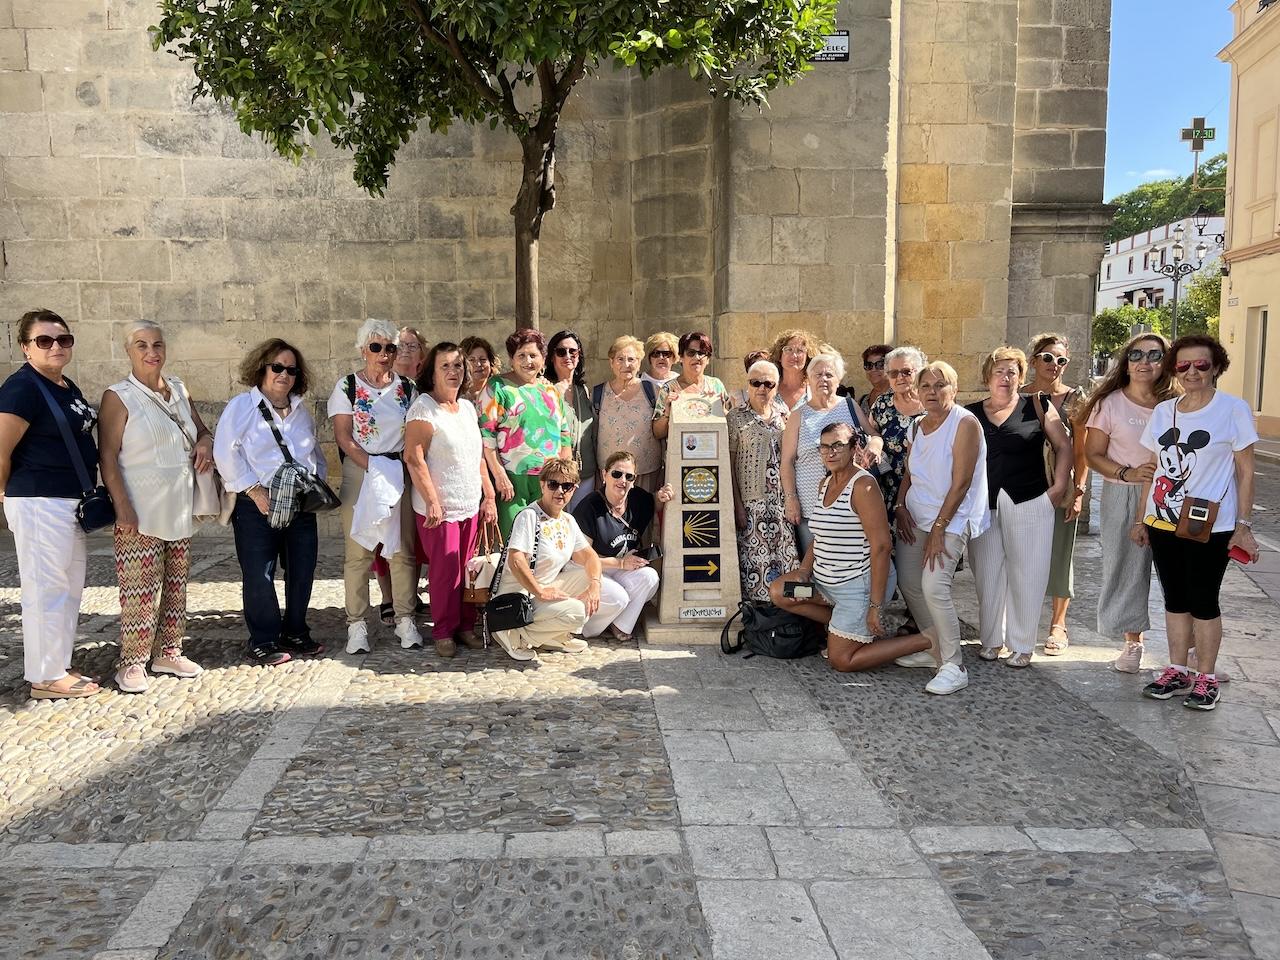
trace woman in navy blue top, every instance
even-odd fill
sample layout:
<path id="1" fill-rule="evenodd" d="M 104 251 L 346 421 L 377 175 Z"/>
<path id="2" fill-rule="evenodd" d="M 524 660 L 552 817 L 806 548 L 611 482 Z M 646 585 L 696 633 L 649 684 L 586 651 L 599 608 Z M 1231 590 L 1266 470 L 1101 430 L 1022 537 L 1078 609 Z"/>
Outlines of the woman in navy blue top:
<path id="1" fill-rule="evenodd" d="M 34 700 L 88 697 L 100 692 L 97 683 L 69 670 L 86 570 L 86 540 L 75 513 L 83 491 L 58 423 L 45 395 L 51 396 L 66 420 L 92 483 L 96 485 L 98 458 L 93 433 L 98 414 L 63 370 L 73 357 L 74 338 L 63 318 L 49 310 L 34 310 L 20 317 L 17 335 L 27 362 L 0 385 L 0 483 L 7 522 L 14 535 L 20 573 L 25 677 Z"/>

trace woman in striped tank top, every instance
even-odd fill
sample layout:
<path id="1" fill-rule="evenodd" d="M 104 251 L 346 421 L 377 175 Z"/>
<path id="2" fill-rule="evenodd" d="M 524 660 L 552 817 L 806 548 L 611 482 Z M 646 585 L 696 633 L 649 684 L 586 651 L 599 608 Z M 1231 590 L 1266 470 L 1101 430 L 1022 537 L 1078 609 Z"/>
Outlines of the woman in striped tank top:
<path id="1" fill-rule="evenodd" d="M 770 598 L 779 607 L 828 625 L 828 659 L 834 669 L 843 672 L 865 670 L 930 647 L 930 640 L 918 634 L 900 637 L 882 637 L 879 599 L 885 596 L 891 561 L 891 538 L 883 497 L 876 479 L 856 464 L 853 427 L 844 421 L 827 425 L 821 432 L 819 450 L 830 476 L 821 485 L 818 499 L 808 518 L 813 539 L 799 568 L 778 578 L 770 586 Z M 811 600 L 786 596 L 786 582 L 812 583 L 816 593 Z"/>

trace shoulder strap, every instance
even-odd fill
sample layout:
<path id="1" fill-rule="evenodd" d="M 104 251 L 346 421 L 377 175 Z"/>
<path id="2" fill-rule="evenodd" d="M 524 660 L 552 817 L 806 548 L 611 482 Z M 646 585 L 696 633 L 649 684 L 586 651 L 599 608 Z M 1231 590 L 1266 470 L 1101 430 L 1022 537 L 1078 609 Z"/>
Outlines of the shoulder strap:
<path id="1" fill-rule="evenodd" d="M 1045 411 L 1044 406 L 1046 395 L 1043 391 L 1031 395 L 1032 402 L 1042 429 L 1042 431 L 1045 427 Z"/>
<path id="2" fill-rule="evenodd" d="M 258 409 L 269 426 L 286 462 L 291 464 L 295 462 L 264 400 L 259 400 Z"/>
<path id="3" fill-rule="evenodd" d="M 603 400 L 603 393 L 605 385 L 603 382 L 593 386 L 591 393 L 591 404 L 596 416 L 599 416 Z"/>
<path id="4" fill-rule="evenodd" d="M 142 390 L 145 396 L 173 422 L 182 437 L 185 449 L 189 452 L 194 448 L 195 441 L 190 438 L 182 422 L 148 390 Z M 135 384 L 129 383 L 135 390 L 139 389 Z M 169 389 L 174 390 L 171 384 Z"/>
<path id="5" fill-rule="evenodd" d="M 645 380 L 641 381 L 642 388 L 651 408 L 656 407 L 657 397 L 655 386 L 651 381 Z"/>
<path id="6" fill-rule="evenodd" d="M 344 379 L 344 393 L 351 404 L 354 408 L 356 389 L 356 378 L 354 373 L 349 373 Z"/>
<path id="7" fill-rule="evenodd" d="M 87 494 L 92 491 L 94 487 L 80 451 L 72 433 L 70 426 L 64 413 L 43 381 L 42 375 L 35 373 L 34 378 L 57 424 L 83 492 Z"/>
<path id="8" fill-rule="evenodd" d="M 404 396 L 404 404 L 406 411 L 413 400 L 413 390 L 417 388 L 413 381 L 405 375 L 399 374 L 399 379 Z"/>
<path id="9" fill-rule="evenodd" d="M 506 565 L 507 557 L 510 545 L 509 536 L 503 546 L 495 571 L 492 583 L 495 590 L 499 588 L 502 574 Z M 536 578 L 536 568 L 538 545 L 540 530 L 536 520 L 536 509 L 535 511 L 535 524 L 532 559 L 530 569 Z M 519 513 L 515 519 L 521 515 L 533 507 L 527 507 Z"/>

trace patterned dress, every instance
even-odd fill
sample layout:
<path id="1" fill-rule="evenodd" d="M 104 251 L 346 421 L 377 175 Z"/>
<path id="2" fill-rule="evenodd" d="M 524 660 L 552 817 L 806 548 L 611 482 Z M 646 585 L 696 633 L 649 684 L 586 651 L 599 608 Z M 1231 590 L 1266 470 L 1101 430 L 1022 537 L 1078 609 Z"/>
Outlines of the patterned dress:
<path id="1" fill-rule="evenodd" d="M 490 379 L 480 398 L 479 416 L 482 439 L 485 446 L 495 449 L 507 474 L 535 476 L 539 475 L 546 460 L 558 457 L 561 447 L 572 446 L 573 438 L 560 394 L 552 384 L 541 377 L 528 384 L 513 383 L 501 376 Z"/>
<path id="2" fill-rule="evenodd" d="M 878 479 L 884 496 L 891 525 L 894 515 L 894 509 L 906 467 L 906 449 L 911 425 L 923 415 L 923 411 L 913 415 L 901 414 L 894 402 L 894 395 L 891 390 L 877 398 L 871 405 L 870 417 L 877 426 L 883 441 L 883 457 L 878 469 Z"/>
<path id="3" fill-rule="evenodd" d="M 780 471 L 780 442 L 787 415 L 775 405 L 765 418 L 749 407 L 736 407 L 728 412 L 726 419 L 733 466 L 747 517 L 746 528 L 739 535 L 738 548 L 743 599 L 761 603 L 768 602 L 768 585 L 780 575 L 800 565 L 793 528 L 785 519 Z"/>

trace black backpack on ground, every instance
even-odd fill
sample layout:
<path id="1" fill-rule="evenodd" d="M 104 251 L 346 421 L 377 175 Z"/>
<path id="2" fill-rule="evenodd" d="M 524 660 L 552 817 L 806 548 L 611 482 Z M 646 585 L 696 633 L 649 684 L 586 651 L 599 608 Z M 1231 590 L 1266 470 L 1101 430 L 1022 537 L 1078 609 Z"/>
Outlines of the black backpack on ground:
<path id="1" fill-rule="evenodd" d="M 816 654 L 823 645 L 825 631 L 822 625 L 777 607 L 771 603 L 759 604 L 743 601 L 739 609 L 723 627 L 720 641 L 722 652 L 729 654 L 736 653 L 744 647 L 748 650 L 747 656 L 761 655 L 781 659 L 795 659 Z M 736 643 L 730 641 L 730 632 L 734 621 L 740 617 L 743 621 Z"/>

